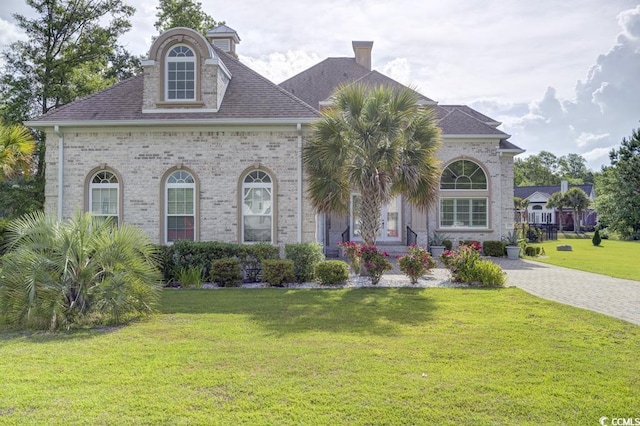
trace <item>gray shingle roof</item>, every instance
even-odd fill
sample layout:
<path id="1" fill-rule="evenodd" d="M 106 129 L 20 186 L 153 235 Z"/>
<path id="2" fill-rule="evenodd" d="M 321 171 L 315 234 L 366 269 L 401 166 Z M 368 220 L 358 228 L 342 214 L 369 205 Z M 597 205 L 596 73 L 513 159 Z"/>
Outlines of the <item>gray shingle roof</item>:
<path id="1" fill-rule="evenodd" d="M 552 185 L 550 186 L 526 186 L 514 187 L 514 196 L 519 197 L 525 199 L 537 192 L 545 194 L 551 195 L 556 192 L 561 192 L 561 185 Z M 588 195 L 592 194 L 593 188 L 593 184 L 585 184 L 583 185 L 568 185 L 569 189 L 576 187 L 581 189 Z"/>
<path id="2" fill-rule="evenodd" d="M 60 107 L 32 121 L 32 123 L 43 122 L 56 122 L 94 120 L 160 120 L 166 121 L 184 119 L 245 119 L 249 120 L 272 119 L 313 119 L 319 116 L 318 111 L 249 68 L 221 50 L 215 49 L 216 53 L 232 74 L 231 80 L 219 109 L 217 112 L 202 112 L 142 113 L 143 75 L 136 76 L 118 83 L 104 90 Z"/>
<path id="3" fill-rule="evenodd" d="M 490 126 L 457 108 L 453 106 L 437 106 L 441 108 L 438 114 L 440 118 L 439 124 L 444 135 L 485 135 L 489 136 L 494 135 L 503 138 L 508 137 L 508 135 L 494 127 Z M 445 112 L 443 116 L 440 115 L 443 110 Z"/>

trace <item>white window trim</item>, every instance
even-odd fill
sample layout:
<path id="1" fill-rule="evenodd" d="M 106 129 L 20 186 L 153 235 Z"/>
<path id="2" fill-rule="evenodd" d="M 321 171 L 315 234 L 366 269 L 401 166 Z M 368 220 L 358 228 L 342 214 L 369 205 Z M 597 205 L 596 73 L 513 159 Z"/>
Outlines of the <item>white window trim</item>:
<path id="1" fill-rule="evenodd" d="M 274 225 L 274 191 L 273 178 L 270 174 L 263 170 L 259 170 L 268 176 L 271 181 L 267 183 L 263 182 L 253 182 L 249 183 L 245 182 L 247 178 L 252 172 L 245 174 L 242 179 L 242 190 L 241 197 L 242 211 L 241 238 L 242 244 L 256 244 L 259 242 L 249 241 L 245 241 L 245 219 L 247 216 L 258 217 L 271 217 L 270 236 L 270 241 L 262 241 L 262 243 L 266 243 L 273 244 L 274 234 L 273 223 Z M 268 214 L 256 214 L 252 213 L 248 215 L 246 214 L 247 210 L 244 202 L 245 196 L 245 189 L 249 189 L 253 188 L 264 189 L 268 189 L 270 193 L 271 203 L 270 209 L 272 213 Z"/>
<path id="2" fill-rule="evenodd" d="M 119 223 L 120 217 L 120 183 L 118 177 L 114 173 L 109 171 L 102 170 L 93 174 L 89 182 L 89 189 L 88 210 L 93 216 L 100 217 L 115 217 L 116 223 Z M 110 214 L 98 213 L 93 211 L 93 189 L 116 189 L 116 215 Z M 117 182 L 115 183 L 94 183 L 93 181 L 97 175 L 104 172 L 107 172 L 111 174 L 116 178 Z"/>
<path id="3" fill-rule="evenodd" d="M 485 230 L 489 229 L 489 197 L 485 196 L 465 196 L 463 197 L 441 197 L 438 208 L 439 210 L 439 229 L 460 230 Z M 455 226 L 455 219 L 454 221 L 454 225 L 448 226 L 442 224 L 443 220 L 442 201 L 447 200 L 485 200 L 486 211 L 485 212 L 486 217 L 486 221 L 485 225 L 481 226 Z M 473 211 L 470 211 L 470 215 L 472 215 Z M 454 219 L 456 218 L 454 211 Z"/>
<path id="4" fill-rule="evenodd" d="M 164 100 L 167 102 L 185 102 L 196 101 L 198 97 L 197 94 L 198 83 L 197 85 L 198 77 L 197 56 L 195 51 L 191 46 L 184 44 L 178 44 L 172 46 L 167 53 L 165 57 L 164 88 Z M 193 90 L 194 94 L 193 98 L 173 99 L 169 98 L 169 62 L 193 62 L 194 66 L 194 88 Z M 192 51 L 194 56 L 190 57 L 170 57 L 169 54 L 175 47 L 185 47 Z"/>
<path id="5" fill-rule="evenodd" d="M 197 229 L 196 210 L 197 206 L 196 199 L 196 185 L 194 176 L 189 173 L 194 181 L 193 183 L 169 183 L 168 181 L 173 174 L 178 171 L 175 171 L 168 175 L 165 182 L 164 197 L 164 208 L 165 216 L 164 231 L 165 237 L 164 235 L 165 244 L 173 244 L 173 241 L 169 241 L 169 222 L 168 217 L 178 217 L 189 216 L 193 217 L 194 228 L 192 241 L 196 241 Z M 169 200 L 168 194 L 170 189 L 174 189 L 175 188 L 189 188 L 193 190 L 193 214 L 169 214 L 169 210 L 168 206 Z"/>

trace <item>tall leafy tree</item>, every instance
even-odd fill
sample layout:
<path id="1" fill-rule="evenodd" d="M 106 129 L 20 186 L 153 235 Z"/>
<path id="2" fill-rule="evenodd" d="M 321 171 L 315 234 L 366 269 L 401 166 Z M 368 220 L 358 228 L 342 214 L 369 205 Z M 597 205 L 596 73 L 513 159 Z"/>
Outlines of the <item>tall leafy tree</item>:
<path id="1" fill-rule="evenodd" d="M 46 112 L 52 109 L 111 85 L 116 79 L 109 78 L 109 59 L 121 58 L 122 50 L 118 50 L 117 38 L 131 28 L 129 20 L 135 10 L 120 0 L 26 0 L 27 4 L 35 10 L 36 17 L 31 19 L 19 14 L 14 15 L 18 25 L 27 34 L 28 40 L 15 42 L 2 52 L 6 64 L 0 79 L 0 90 L 3 100 L 3 118 L 10 123 L 20 122 Z"/>
<path id="2" fill-rule="evenodd" d="M 339 87 L 333 97 L 333 105 L 322 112 L 322 118 L 315 124 L 310 144 L 305 149 L 303 155 L 309 178 L 308 192 L 312 203 L 317 210 L 323 212 L 347 212 L 351 191 L 358 191 L 361 196 L 359 211 L 361 235 L 366 245 L 374 245 L 381 226 L 381 207 L 398 194 L 404 194 L 409 202 L 420 208 L 428 208 L 434 200 L 440 173 L 440 169 L 435 153 L 441 142 L 441 132 L 435 121 L 432 111 L 419 106 L 416 92 L 409 89 L 394 90 L 385 86 L 372 88 L 361 84 L 352 84 Z"/>
<path id="3" fill-rule="evenodd" d="M 559 185 L 562 180 L 566 180 L 571 184 L 593 183 L 593 172 L 586 167 L 586 160 L 581 155 L 572 153 L 565 156 L 558 157 L 552 153 L 547 151 L 541 151 L 539 154 L 530 156 L 524 159 L 516 159 L 514 163 L 514 182 L 516 186 L 546 186 Z"/>
<path id="4" fill-rule="evenodd" d="M 206 31 L 220 24 L 224 24 L 224 22 L 216 22 L 213 17 L 202 10 L 202 3 L 190 0 L 160 0 L 156 15 L 155 28 L 161 33 L 171 28 L 178 27 L 184 27 L 193 29 L 205 35 Z"/>
<path id="5" fill-rule="evenodd" d="M 559 173 L 562 178 L 572 184 L 594 183 L 594 179 L 593 172 L 588 169 L 586 165 L 586 159 L 579 154 L 571 153 L 559 158 Z"/>
<path id="6" fill-rule="evenodd" d="M 10 124 L 21 123 L 62 105 L 107 87 L 117 80 L 126 78 L 140 71 L 140 61 L 117 44 L 117 39 L 130 28 L 129 19 L 135 11 L 121 0 L 26 0 L 27 5 L 34 9 L 34 19 L 18 14 L 14 15 L 18 26 L 26 33 L 27 40 L 12 43 L 1 53 L 5 64 L 0 73 L 0 120 Z M 17 182 L 17 188 L 27 189 L 28 203 L 12 203 L 16 206 L 8 210 L 24 212 L 27 207 L 41 208 L 44 197 L 44 141 L 42 133 L 36 132 L 37 167 L 35 177 Z M 22 198 L 12 187 L 0 187 L 0 198 L 13 202 Z"/>
<path id="7" fill-rule="evenodd" d="M 611 165 L 604 168 L 597 181 L 598 195 L 596 204 L 599 216 L 599 220 L 626 238 L 638 237 L 640 232 L 640 129 L 636 129 L 632 133 L 631 137 L 623 139 L 620 148 L 611 150 L 610 156 Z"/>

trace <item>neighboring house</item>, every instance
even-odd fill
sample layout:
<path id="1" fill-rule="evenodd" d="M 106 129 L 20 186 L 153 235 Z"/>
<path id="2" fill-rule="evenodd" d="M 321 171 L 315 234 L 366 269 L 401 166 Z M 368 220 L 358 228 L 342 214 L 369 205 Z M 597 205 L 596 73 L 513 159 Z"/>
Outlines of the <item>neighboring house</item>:
<path id="1" fill-rule="evenodd" d="M 562 214 L 562 224 L 565 229 L 573 230 L 574 219 L 573 217 L 574 213 L 571 207 L 564 207 L 561 212 L 554 208 L 548 208 L 546 205 L 551 195 L 557 192 L 567 192 L 568 189 L 575 187 L 582 189 L 591 201 L 591 205 L 586 210 L 581 213 L 580 223 L 586 227 L 592 227 L 596 225 L 597 221 L 597 214 L 594 208 L 595 193 L 593 184 L 575 185 L 568 185 L 567 181 L 562 181 L 561 185 L 549 186 L 523 186 L 514 188 L 514 196 L 524 199 L 529 201 L 526 212 L 520 212 L 516 213 L 516 220 L 521 221 L 526 220 L 529 224 L 544 225 L 560 225 L 559 215 Z"/>
<path id="2" fill-rule="evenodd" d="M 207 38 L 187 28 L 173 28 L 156 38 L 144 63 L 144 73 L 54 110 L 25 124 L 46 131 L 46 213 L 68 218 L 78 209 L 142 227 L 155 242 L 168 243 L 181 239 L 209 241 L 266 242 L 276 244 L 318 241 L 333 249 L 348 227 L 350 239 L 357 239 L 358 219 L 352 214 L 345 217 L 318 215 L 307 200 L 301 152 L 322 105 L 330 102 L 330 95 L 338 84 L 351 81 L 395 85 L 400 84 L 370 68 L 372 42 L 353 42 L 356 58 L 330 58 L 277 86 L 239 62 L 234 51 L 240 40 L 235 31 L 224 25 L 207 32 Z M 400 197 L 384 208 L 384 228 L 379 240 L 383 244 L 406 244 L 408 226 L 417 233 L 418 243 L 427 244 L 429 234 L 437 230 L 450 234 L 453 239 L 498 239 L 513 226 L 513 157 L 524 151 L 506 140 L 510 136 L 497 129 L 499 123 L 464 105 L 443 106 L 422 95 L 424 107 L 435 108 L 445 141 L 438 155 L 444 166 L 437 205 L 427 213 L 411 207 Z M 353 193 L 352 202 L 358 203 L 358 195 Z"/>

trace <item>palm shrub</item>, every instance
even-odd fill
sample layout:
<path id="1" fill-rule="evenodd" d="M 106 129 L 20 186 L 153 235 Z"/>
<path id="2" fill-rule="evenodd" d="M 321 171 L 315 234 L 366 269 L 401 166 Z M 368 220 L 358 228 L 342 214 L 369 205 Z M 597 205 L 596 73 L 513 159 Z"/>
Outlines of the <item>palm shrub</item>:
<path id="1" fill-rule="evenodd" d="M 398 258 L 398 264 L 400 269 L 410 280 L 412 284 L 416 284 L 419 278 L 426 274 L 431 269 L 436 266 L 436 262 L 424 248 L 414 245 L 410 246 L 406 255 L 400 256 Z"/>
<path id="2" fill-rule="evenodd" d="M 115 226 L 110 221 L 80 213 L 65 221 L 58 222 L 53 218 L 38 212 L 26 215 L 12 222 L 8 228 L 8 251 L 2 258 L 4 279 L 0 283 L 0 313 L 8 322 L 17 327 L 57 330 L 63 328 L 101 323 L 118 324 L 131 317 L 151 312 L 158 299 L 162 276 L 156 265 L 155 251 L 144 232 L 134 226 L 126 224 Z"/>

